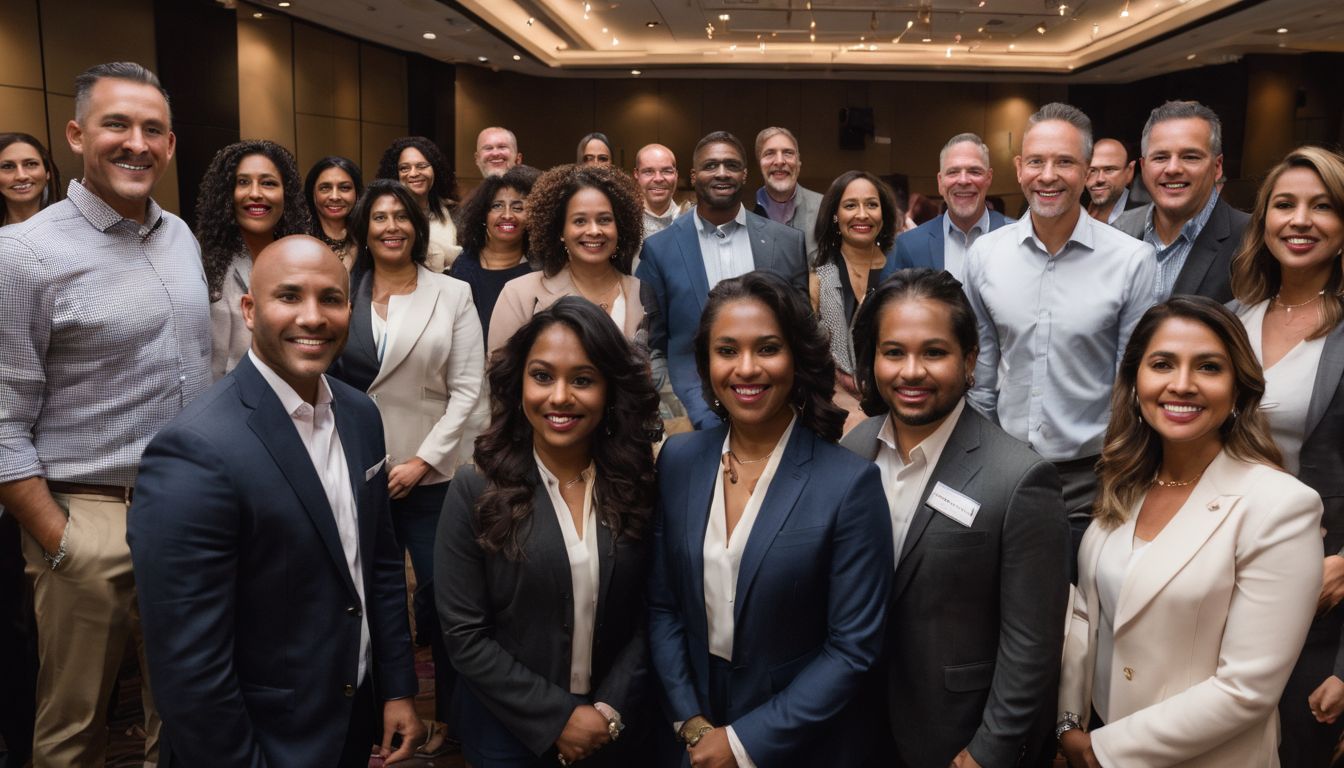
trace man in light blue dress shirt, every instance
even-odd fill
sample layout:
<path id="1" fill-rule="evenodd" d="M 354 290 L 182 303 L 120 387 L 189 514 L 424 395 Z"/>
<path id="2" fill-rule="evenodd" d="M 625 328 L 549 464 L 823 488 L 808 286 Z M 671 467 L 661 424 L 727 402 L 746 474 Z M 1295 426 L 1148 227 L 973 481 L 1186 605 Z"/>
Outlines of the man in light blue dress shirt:
<path id="1" fill-rule="evenodd" d="M 1015 160 L 1018 180 L 1030 206 L 1028 216 L 978 238 L 967 256 L 965 288 L 979 320 L 980 352 L 969 397 L 975 407 L 1057 466 L 1060 473 L 1076 548 L 1088 523 L 1097 485 L 1094 465 L 1101 451 L 1110 412 L 1109 402 L 1116 369 L 1134 325 L 1155 300 L 1156 263 L 1152 247 L 1084 214 L 1080 201 L 1092 148 L 1090 119 L 1072 106 L 1052 102 L 1031 116 L 1020 154 Z"/>

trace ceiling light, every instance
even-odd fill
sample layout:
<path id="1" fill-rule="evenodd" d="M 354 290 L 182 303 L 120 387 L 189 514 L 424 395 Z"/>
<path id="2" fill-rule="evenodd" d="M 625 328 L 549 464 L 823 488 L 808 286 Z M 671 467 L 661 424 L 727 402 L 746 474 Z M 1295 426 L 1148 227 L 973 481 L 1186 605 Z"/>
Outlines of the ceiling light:
<path id="1" fill-rule="evenodd" d="M 1289 30 L 1285 27 L 1280 27 L 1275 31 L 1279 34 L 1286 34 Z"/>
<path id="2" fill-rule="evenodd" d="M 730 20 L 730 14 L 724 13 L 718 15 L 718 20 L 726 22 Z"/>
<path id="3" fill-rule="evenodd" d="M 1188 55 L 1187 55 L 1185 60 L 1190 61 L 1195 59 L 1197 55 L 1196 53 L 1192 53 Z"/>
<path id="4" fill-rule="evenodd" d="M 1015 49 L 1015 45 L 1014 43 L 1010 43 L 1008 46 L 1009 51 L 1010 50 L 1014 50 Z"/>
<path id="5" fill-rule="evenodd" d="M 634 76 L 638 76 L 642 74 L 641 70 L 637 69 L 632 69 L 630 73 Z"/>
<path id="6" fill-rule="evenodd" d="M 1099 24 L 1093 23 L 1091 31 L 1091 36 L 1094 40 L 1098 36 L 1100 29 Z"/>
<path id="7" fill-rule="evenodd" d="M 1043 22 L 1036 25 L 1035 30 L 1040 34 L 1045 34 L 1047 30 L 1047 26 Z"/>
<path id="8" fill-rule="evenodd" d="M 654 20 L 653 21 L 649 21 L 645 23 L 646 27 L 651 29 L 657 27 L 661 22 Z"/>
<path id="9" fill-rule="evenodd" d="M 521 61 L 521 56 L 518 54 L 514 54 L 511 58 L 515 61 Z"/>
<path id="10" fill-rule="evenodd" d="M 615 36 L 613 36 L 612 39 L 611 46 L 615 46 L 619 45 L 619 39 Z"/>
<path id="11" fill-rule="evenodd" d="M 931 43 L 933 38 L 929 37 L 925 37 L 921 39 L 921 42 L 926 43 Z"/>
<path id="12" fill-rule="evenodd" d="M 734 53 L 737 49 L 737 44 L 733 44 L 729 46 L 729 51 Z"/>
<path id="13" fill-rule="evenodd" d="M 981 8 L 985 7 L 986 3 L 986 0 L 980 0 L 977 7 Z"/>
<path id="14" fill-rule="evenodd" d="M 1068 8 L 1066 4 L 1061 3 L 1058 7 L 1058 14 L 1062 17 L 1066 15 Z"/>
<path id="15" fill-rule="evenodd" d="M 952 47 L 948 46 L 945 53 L 945 58 L 951 59 L 952 55 Z"/>
<path id="16" fill-rule="evenodd" d="M 608 28 L 606 27 L 602 27 L 601 32 L 604 34 L 608 33 Z"/>
<path id="17" fill-rule="evenodd" d="M 436 34 L 432 32 L 426 32 L 421 36 L 427 40 L 436 40 Z"/>
<path id="18" fill-rule="evenodd" d="M 1129 0 L 1126 1 L 1120 13 L 1120 18 L 1128 18 L 1130 14 L 1129 11 Z"/>
<path id="19" fill-rule="evenodd" d="M 985 29 L 986 28 L 982 26 L 977 28 L 977 33 L 984 33 Z"/>
<path id="20" fill-rule="evenodd" d="M 533 26 L 535 21 L 535 17 L 528 17 L 525 23 L 526 23 L 527 26 Z"/>
<path id="21" fill-rule="evenodd" d="M 253 18 L 259 19 L 263 18 L 263 13 L 259 12 L 255 12 L 252 14 Z"/>
<path id="22" fill-rule="evenodd" d="M 816 43 L 816 36 L 815 32 L 811 32 L 809 35 L 810 39 L 810 42 Z"/>
<path id="23" fill-rule="evenodd" d="M 482 55 L 477 57 L 478 62 L 485 63 L 489 60 L 487 56 Z"/>
<path id="24" fill-rule="evenodd" d="M 290 7 L 291 3 L 287 1 L 283 1 L 278 3 L 278 7 L 285 8 Z"/>

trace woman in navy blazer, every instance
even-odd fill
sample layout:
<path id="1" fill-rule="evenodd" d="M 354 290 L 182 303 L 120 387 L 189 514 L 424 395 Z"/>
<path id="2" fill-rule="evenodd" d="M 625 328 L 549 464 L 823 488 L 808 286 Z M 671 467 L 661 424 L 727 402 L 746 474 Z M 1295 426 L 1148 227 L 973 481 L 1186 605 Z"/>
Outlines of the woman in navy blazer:
<path id="1" fill-rule="evenodd" d="M 830 402 L 836 375 L 827 340 L 802 296 L 773 273 L 754 272 L 719 283 L 711 292 L 695 338 L 695 354 L 705 400 L 726 423 L 713 429 L 671 437 L 659 458 L 660 515 L 656 518 L 650 591 L 650 652 L 691 766 L 859 765 L 866 756 L 873 728 L 855 699 L 880 652 L 893 564 L 889 514 L 877 467 L 836 445 L 845 414 Z"/>

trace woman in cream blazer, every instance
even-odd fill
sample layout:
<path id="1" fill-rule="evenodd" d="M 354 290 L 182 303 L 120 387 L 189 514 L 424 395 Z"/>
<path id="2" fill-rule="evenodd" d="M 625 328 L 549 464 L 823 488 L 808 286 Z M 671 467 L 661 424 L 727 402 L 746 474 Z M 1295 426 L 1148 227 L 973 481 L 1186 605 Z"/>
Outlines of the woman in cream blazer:
<path id="1" fill-rule="evenodd" d="M 1123 359 L 1112 399 L 1112 417 L 1099 471 L 1102 486 L 1095 517 L 1079 551 L 1079 580 L 1063 656 L 1057 734 L 1070 765 L 1115 768 L 1171 766 L 1279 766 L 1276 706 L 1310 624 L 1320 586 L 1320 497 L 1277 466 L 1278 454 L 1258 407 L 1264 383 L 1240 321 L 1213 300 L 1196 297 L 1179 297 L 1150 309 L 1136 328 Z"/>

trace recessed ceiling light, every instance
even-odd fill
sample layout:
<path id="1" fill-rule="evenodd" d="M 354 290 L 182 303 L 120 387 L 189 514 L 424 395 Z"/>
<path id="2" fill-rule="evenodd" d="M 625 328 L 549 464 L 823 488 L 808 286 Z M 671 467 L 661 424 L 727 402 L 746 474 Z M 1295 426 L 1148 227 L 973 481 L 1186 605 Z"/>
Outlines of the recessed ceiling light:
<path id="1" fill-rule="evenodd" d="M 730 20 L 730 14 L 723 13 L 718 16 L 720 21 L 726 22 Z"/>
<path id="2" fill-rule="evenodd" d="M 645 22 L 645 26 L 648 28 L 654 28 L 658 26 L 661 22 L 655 20 Z"/>
<path id="3" fill-rule="evenodd" d="M 1040 23 L 1034 28 L 1038 33 L 1042 35 L 1046 33 L 1047 29 L 1046 25 L 1044 23 Z"/>
<path id="4" fill-rule="evenodd" d="M 1280 27 L 1275 31 L 1279 34 L 1286 34 L 1289 30 L 1285 27 Z"/>
<path id="5" fill-rule="evenodd" d="M 607 27 L 603 27 L 601 30 L 602 33 L 605 34 L 609 31 Z"/>
<path id="6" fill-rule="evenodd" d="M 533 26 L 535 21 L 535 17 L 528 17 L 526 21 L 526 25 L 529 26 Z"/>
<path id="7" fill-rule="evenodd" d="M 432 32 L 426 32 L 421 36 L 427 40 L 436 40 L 436 34 Z"/>
<path id="8" fill-rule="evenodd" d="M 1195 59 L 1197 55 L 1196 53 L 1192 53 L 1186 56 L 1186 60 L 1190 61 Z"/>
<path id="9" fill-rule="evenodd" d="M 611 45 L 614 46 L 618 46 L 619 44 L 619 39 L 615 36 L 612 37 Z"/>
<path id="10" fill-rule="evenodd" d="M 1009 51 L 1010 50 L 1014 50 L 1015 49 L 1015 45 L 1014 43 L 1010 43 L 1008 46 Z"/>
<path id="11" fill-rule="evenodd" d="M 638 76 L 642 74 L 641 70 L 637 69 L 632 69 L 630 73 L 634 76 Z"/>
<path id="12" fill-rule="evenodd" d="M 291 6 L 291 2 L 285 1 L 278 3 L 278 7 L 285 8 L 289 7 Z"/>
<path id="13" fill-rule="evenodd" d="M 921 39 L 921 42 L 926 43 L 931 43 L 933 38 L 929 37 L 925 37 Z"/>
<path id="14" fill-rule="evenodd" d="M 259 12 L 255 12 L 252 14 L 253 18 L 259 19 L 263 18 L 263 13 Z"/>
<path id="15" fill-rule="evenodd" d="M 511 58 L 515 61 L 521 61 L 521 56 L 518 54 L 514 54 Z"/>
<path id="16" fill-rule="evenodd" d="M 488 57 L 483 55 L 481 55 L 477 57 L 478 62 L 485 63 L 489 61 Z"/>

